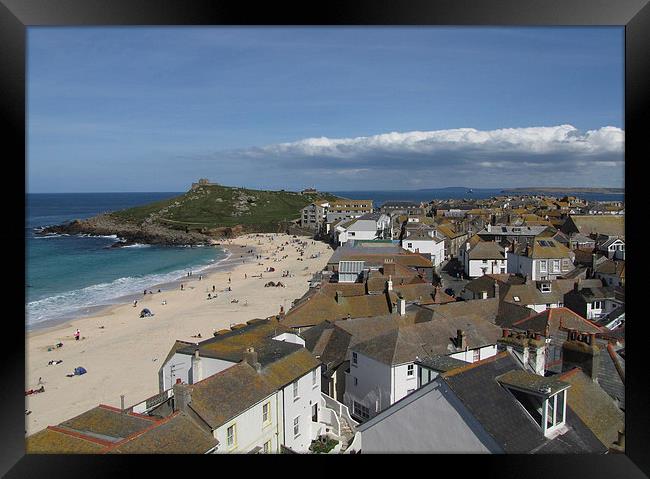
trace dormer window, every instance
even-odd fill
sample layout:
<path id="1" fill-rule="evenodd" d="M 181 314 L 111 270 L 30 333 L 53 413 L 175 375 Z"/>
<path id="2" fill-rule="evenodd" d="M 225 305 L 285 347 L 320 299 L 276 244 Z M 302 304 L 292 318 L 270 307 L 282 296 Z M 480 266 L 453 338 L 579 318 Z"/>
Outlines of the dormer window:
<path id="1" fill-rule="evenodd" d="M 513 300 L 516 302 L 520 302 L 520 297 L 518 296 L 513 296 Z"/>
<path id="2" fill-rule="evenodd" d="M 546 437 L 553 437 L 562 431 L 566 417 L 566 397 L 570 384 L 559 380 L 537 375 L 523 370 L 513 370 L 496 378 L 502 386 L 506 388 L 540 428 Z"/>
<path id="3" fill-rule="evenodd" d="M 540 283 L 540 291 L 543 293 L 550 293 L 551 291 L 551 283 L 547 282 L 542 282 L 544 283 Z"/>

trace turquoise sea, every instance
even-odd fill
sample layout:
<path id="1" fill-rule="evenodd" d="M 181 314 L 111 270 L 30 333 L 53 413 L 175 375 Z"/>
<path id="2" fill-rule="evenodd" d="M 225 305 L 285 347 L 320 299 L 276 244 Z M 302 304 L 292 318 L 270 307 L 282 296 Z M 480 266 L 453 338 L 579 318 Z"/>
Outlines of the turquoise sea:
<path id="1" fill-rule="evenodd" d="M 73 318 L 89 308 L 113 303 L 117 298 L 136 293 L 184 277 L 190 269 L 195 272 L 214 265 L 226 256 L 224 250 L 214 247 L 168 247 L 145 245 L 136 245 L 120 248 L 108 248 L 119 239 L 115 237 L 98 237 L 55 235 L 43 237 L 35 236 L 35 228 L 88 217 L 104 212 L 117 210 L 179 195 L 180 193 L 162 193 L 28 194 L 25 230 L 26 256 L 26 328 L 31 329 L 49 325 L 52 321 Z"/>

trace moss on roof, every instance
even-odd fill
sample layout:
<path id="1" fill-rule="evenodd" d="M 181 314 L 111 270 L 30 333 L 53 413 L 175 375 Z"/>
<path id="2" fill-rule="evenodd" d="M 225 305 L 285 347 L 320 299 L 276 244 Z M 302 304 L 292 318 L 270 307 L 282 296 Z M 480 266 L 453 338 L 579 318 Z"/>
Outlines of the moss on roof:
<path id="1" fill-rule="evenodd" d="M 25 444 L 26 448 L 26 453 L 31 454 L 93 454 L 98 453 L 107 448 L 107 444 L 94 441 L 92 438 L 84 438 L 53 429 L 49 427 L 28 437 Z"/>

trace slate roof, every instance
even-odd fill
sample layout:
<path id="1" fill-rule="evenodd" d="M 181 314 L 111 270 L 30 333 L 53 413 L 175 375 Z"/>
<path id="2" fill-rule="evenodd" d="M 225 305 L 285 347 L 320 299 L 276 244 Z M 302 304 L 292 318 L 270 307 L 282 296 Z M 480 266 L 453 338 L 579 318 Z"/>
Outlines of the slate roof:
<path id="1" fill-rule="evenodd" d="M 598 382 L 602 389 L 608 393 L 611 398 L 617 401 L 621 409 L 625 410 L 625 386 L 624 382 L 625 366 L 625 359 L 620 356 L 621 347 L 616 347 L 611 344 L 604 344 L 599 341 L 597 343 L 601 349 L 600 360 L 598 364 L 597 377 Z"/>
<path id="2" fill-rule="evenodd" d="M 530 330 L 548 336 L 561 329 L 565 330 L 570 329 L 574 329 L 584 333 L 598 333 L 603 330 L 595 324 L 579 315 L 573 311 L 565 307 L 551 308 L 525 319 L 515 322 L 511 325 L 516 329 L 525 330 Z"/>
<path id="3" fill-rule="evenodd" d="M 155 424 L 150 428 L 141 433 L 110 448 L 107 452 L 115 454 L 200 454 L 205 453 L 216 446 L 218 442 L 213 435 L 203 429 L 185 412 L 178 411 L 167 418 Z"/>
<path id="4" fill-rule="evenodd" d="M 523 305 L 502 301 L 499 303 L 497 315 L 495 319 L 496 324 L 502 327 L 512 327 L 513 323 L 537 314 L 534 310 Z"/>
<path id="5" fill-rule="evenodd" d="M 213 429 L 217 428 L 244 411 L 310 371 L 318 367 L 320 363 L 305 348 L 300 349 L 262 368 L 259 373 L 246 361 L 241 362 L 194 384 L 186 386 L 189 390 L 191 395 L 190 407 Z"/>
<path id="6" fill-rule="evenodd" d="M 571 258 L 571 250 L 559 242 L 552 239 L 536 238 L 535 240 L 529 243 L 521 243 L 515 250 L 515 254 L 535 259 L 554 258 Z"/>
<path id="7" fill-rule="evenodd" d="M 306 301 L 292 308 L 280 322 L 284 327 L 304 327 L 316 325 L 326 320 L 333 320 L 346 318 L 349 313 L 351 318 L 366 317 L 386 315 L 391 313 L 391 303 L 385 294 L 374 295 L 352 296 L 340 298 L 340 302 L 337 303 L 336 299 L 325 293 L 319 292 L 312 296 Z"/>
<path id="8" fill-rule="evenodd" d="M 544 436 L 541 429 L 512 395 L 495 379 L 510 371 L 520 370 L 520 365 L 506 352 L 497 355 L 442 374 L 440 377 L 451 389 L 483 427 L 494 439 L 506 453 L 603 453 L 608 451 L 568 406 L 566 419 L 569 429 L 567 433 L 550 440 Z"/>
<path id="9" fill-rule="evenodd" d="M 602 263 L 597 265 L 595 269 L 595 273 L 614 275 L 621 278 L 625 278 L 625 260 L 618 260 L 608 259 Z"/>
<path id="10" fill-rule="evenodd" d="M 326 321 L 307 330 L 303 335 L 305 342 L 305 347 L 325 365 L 328 371 L 336 368 L 346 360 L 348 348 L 352 339 L 352 335 L 346 331 L 338 327 L 333 323 Z"/>
<path id="11" fill-rule="evenodd" d="M 493 259 L 502 260 L 506 259 L 503 246 L 502 248 L 499 244 L 489 241 L 480 241 L 474 245 L 474 247 L 470 249 L 468 256 L 470 260 L 485 259 Z"/>
<path id="12" fill-rule="evenodd" d="M 48 427 L 26 438 L 25 446 L 27 454 L 94 454 L 99 453 L 108 447 L 109 442 L 101 442 L 91 437 L 83 437 L 61 429 L 49 425 Z"/>
<path id="13" fill-rule="evenodd" d="M 152 418 L 131 414 L 123 414 L 119 409 L 104 405 L 100 405 L 81 414 L 59 424 L 59 426 L 68 429 L 87 435 L 110 441 L 115 441 L 147 428 L 152 424 Z"/>
<path id="14" fill-rule="evenodd" d="M 457 359 L 447 355 L 437 355 L 437 356 L 421 358 L 417 361 L 415 363 L 424 367 L 440 372 L 444 372 L 461 367 L 467 365 L 467 362 Z"/>
<path id="15" fill-rule="evenodd" d="M 609 447 L 614 442 L 618 440 L 618 431 L 624 429 L 624 414 L 615 404 L 610 396 L 595 382 L 580 369 L 576 368 L 559 375 L 560 379 L 571 384 L 570 392 L 567 397 L 567 403 L 596 436 L 604 446 Z"/>
<path id="16" fill-rule="evenodd" d="M 203 341 L 198 344 L 185 347 L 177 351 L 183 354 L 193 355 L 198 346 L 200 356 L 235 362 L 241 361 L 246 348 L 253 347 L 258 353 L 258 360 L 263 366 L 279 357 L 290 353 L 301 346 L 293 343 L 277 341 L 272 340 L 271 338 L 282 333 L 291 330 L 274 319 L 267 320 L 251 321 L 246 325 L 240 328 L 232 329 L 228 332 Z"/>
<path id="17" fill-rule="evenodd" d="M 576 231 L 584 235 L 599 234 L 603 234 L 611 236 L 625 236 L 625 219 L 623 215 L 572 215 L 567 220 L 561 229 L 569 234 Z"/>
<path id="18" fill-rule="evenodd" d="M 427 305 L 426 307 L 434 311 L 433 319 L 440 317 L 445 317 L 450 319 L 467 318 L 477 320 L 481 319 L 494 324 L 496 320 L 499 309 L 499 300 L 495 298 L 490 298 L 486 299 L 480 299 L 465 301 L 452 302 L 440 305 Z"/>

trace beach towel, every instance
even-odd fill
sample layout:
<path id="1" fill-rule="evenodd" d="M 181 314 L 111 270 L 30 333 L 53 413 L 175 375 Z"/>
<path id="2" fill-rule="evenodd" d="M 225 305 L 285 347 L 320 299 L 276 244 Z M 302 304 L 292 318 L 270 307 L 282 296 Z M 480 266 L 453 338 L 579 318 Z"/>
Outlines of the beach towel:
<path id="1" fill-rule="evenodd" d="M 87 373 L 86 369 L 82 367 L 78 367 L 74 369 L 74 375 L 82 375 L 86 373 Z"/>

